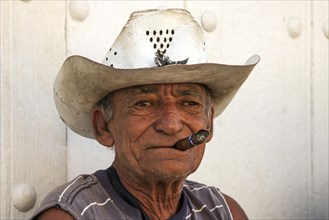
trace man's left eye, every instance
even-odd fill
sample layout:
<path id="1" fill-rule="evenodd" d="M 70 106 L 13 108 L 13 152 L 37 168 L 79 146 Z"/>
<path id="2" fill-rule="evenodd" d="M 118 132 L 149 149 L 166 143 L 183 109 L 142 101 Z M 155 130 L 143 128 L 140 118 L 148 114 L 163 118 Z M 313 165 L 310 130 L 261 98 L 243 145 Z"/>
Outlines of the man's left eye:
<path id="1" fill-rule="evenodd" d="M 197 101 L 193 101 L 192 100 L 188 101 L 183 101 L 181 104 L 181 108 L 185 111 L 193 114 L 198 113 L 202 110 L 203 106 L 203 104 Z"/>
<path id="2" fill-rule="evenodd" d="M 182 104 L 185 106 L 199 106 L 200 104 L 198 102 L 192 101 L 187 101 Z"/>

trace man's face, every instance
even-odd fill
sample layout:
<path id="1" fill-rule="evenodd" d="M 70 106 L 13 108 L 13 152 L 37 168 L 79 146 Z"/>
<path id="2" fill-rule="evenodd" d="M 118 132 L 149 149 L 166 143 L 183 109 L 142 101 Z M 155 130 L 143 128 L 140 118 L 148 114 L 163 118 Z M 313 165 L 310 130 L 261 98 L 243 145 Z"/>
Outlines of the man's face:
<path id="1" fill-rule="evenodd" d="M 202 159 L 205 147 L 205 143 L 184 151 L 178 150 L 172 147 L 177 141 L 186 137 L 202 129 L 210 130 L 212 126 L 212 116 L 207 116 L 206 105 L 206 91 L 204 86 L 196 84 L 160 84 L 158 85 L 150 85 L 127 88 L 114 92 L 113 99 L 114 110 L 113 115 L 108 124 L 108 128 L 114 141 L 116 154 L 115 163 L 116 168 L 130 175 L 149 179 L 153 178 L 157 179 L 170 178 L 185 178 L 197 169 Z M 207 140 L 211 140 L 211 134 Z"/>

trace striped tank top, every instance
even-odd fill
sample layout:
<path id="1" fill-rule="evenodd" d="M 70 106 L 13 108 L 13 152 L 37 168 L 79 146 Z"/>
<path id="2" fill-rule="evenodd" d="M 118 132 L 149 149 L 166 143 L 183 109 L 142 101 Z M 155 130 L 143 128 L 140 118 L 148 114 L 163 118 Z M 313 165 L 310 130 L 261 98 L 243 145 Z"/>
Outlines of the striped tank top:
<path id="1" fill-rule="evenodd" d="M 107 170 L 100 170 L 90 175 L 80 175 L 73 180 L 55 189 L 47 195 L 35 212 L 31 219 L 33 219 L 47 209 L 55 207 L 59 208 L 71 214 L 76 219 L 112 219 L 141 220 L 145 219 L 141 210 L 133 206 L 124 199 L 120 195 L 115 189 L 111 182 Z M 169 220 L 198 220 L 203 219 L 208 220 L 212 219 L 221 220 L 219 219 L 232 220 L 232 215 L 224 197 L 218 189 L 214 187 L 210 187 L 196 182 L 186 180 L 182 192 L 182 204 L 180 210 Z"/>

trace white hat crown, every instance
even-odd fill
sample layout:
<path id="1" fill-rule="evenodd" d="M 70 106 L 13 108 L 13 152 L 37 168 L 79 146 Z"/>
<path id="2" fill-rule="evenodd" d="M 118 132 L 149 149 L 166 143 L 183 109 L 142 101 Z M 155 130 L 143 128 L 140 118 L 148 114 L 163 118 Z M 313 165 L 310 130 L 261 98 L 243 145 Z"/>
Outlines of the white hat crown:
<path id="1" fill-rule="evenodd" d="M 204 38 L 202 30 L 198 23 L 194 19 L 189 12 L 183 9 L 177 9 L 165 10 L 158 9 L 152 10 L 139 11 L 132 13 L 129 19 L 103 60 L 103 64 L 116 68 L 125 69 L 145 68 L 158 66 L 162 66 L 170 64 L 188 64 L 207 63 Z"/>

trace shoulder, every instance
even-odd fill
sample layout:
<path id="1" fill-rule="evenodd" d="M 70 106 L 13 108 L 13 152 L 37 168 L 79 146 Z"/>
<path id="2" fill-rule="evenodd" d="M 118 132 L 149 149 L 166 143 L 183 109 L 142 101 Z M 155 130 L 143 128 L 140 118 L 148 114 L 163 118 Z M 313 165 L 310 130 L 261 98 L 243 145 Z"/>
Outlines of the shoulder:
<path id="1" fill-rule="evenodd" d="M 239 204 L 232 198 L 224 194 L 217 188 L 212 186 L 208 186 L 204 184 L 192 181 L 186 181 L 183 190 L 186 194 L 189 199 L 191 204 L 196 208 L 201 205 L 210 209 L 210 211 L 214 212 L 216 211 L 222 218 L 227 219 L 248 219 L 245 213 Z"/>
<path id="2" fill-rule="evenodd" d="M 56 219 L 67 220 L 74 220 L 74 218 L 69 213 L 58 208 L 51 208 L 43 212 L 38 216 L 34 219 L 39 220 L 52 220 Z"/>
<path id="3" fill-rule="evenodd" d="M 77 198 L 82 196 L 84 197 L 92 191 L 96 190 L 99 186 L 99 182 L 96 176 L 92 174 L 93 175 L 80 175 L 69 182 L 58 187 L 49 193 L 45 198 L 42 204 L 49 202 L 64 203 L 66 203 L 73 204 Z"/>
<path id="4" fill-rule="evenodd" d="M 223 194 L 228 205 L 231 211 L 233 218 L 233 219 L 242 220 L 247 220 L 248 218 L 246 214 L 239 204 L 232 198 L 229 196 L 225 194 Z"/>
<path id="5" fill-rule="evenodd" d="M 188 181 L 185 181 L 184 187 L 183 189 L 187 194 L 188 195 L 192 197 L 197 197 L 198 199 L 205 200 L 218 200 L 221 204 L 224 203 L 225 205 L 225 199 L 223 195 L 217 188 L 212 186 L 208 186 L 204 184 L 192 181 L 187 180 Z"/>
<path id="6" fill-rule="evenodd" d="M 58 187 L 49 193 L 44 199 L 41 203 L 39 207 L 35 212 L 32 219 L 48 219 L 44 217 L 58 216 L 57 219 L 68 219 L 77 218 L 81 215 L 81 211 L 85 206 L 87 204 L 100 198 L 106 194 L 105 190 L 103 189 L 96 176 L 92 174 L 93 175 L 81 175 L 77 177 L 71 181 Z"/>

